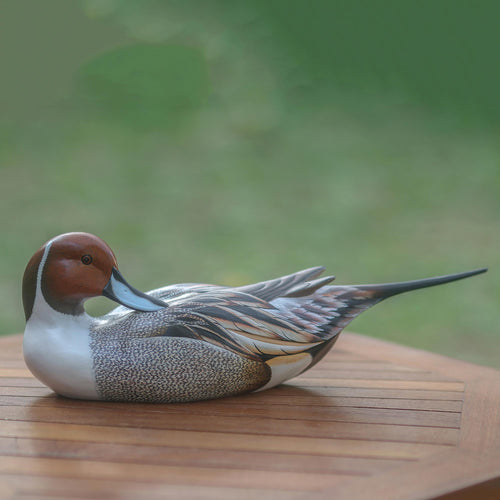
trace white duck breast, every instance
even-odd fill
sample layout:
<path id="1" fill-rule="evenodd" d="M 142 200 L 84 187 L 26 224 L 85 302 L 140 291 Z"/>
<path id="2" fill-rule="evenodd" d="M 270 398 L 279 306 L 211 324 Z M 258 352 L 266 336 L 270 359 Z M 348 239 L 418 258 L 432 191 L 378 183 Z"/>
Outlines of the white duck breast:
<path id="1" fill-rule="evenodd" d="M 99 399 L 96 388 L 90 348 L 90 328 L 91 318 L 86 314 L 74 316 L 58 312 L 48 305 L 41 292 L 41 279 L 43 270 L 51 244 L 46 246 L 37 274 L 36 293 L 32 313 L 26 325 L 23 341 L 23 352 L 26 363 L 31 372 L 41 381 L 59 394 L 69 397 L 81 399 Z"/>

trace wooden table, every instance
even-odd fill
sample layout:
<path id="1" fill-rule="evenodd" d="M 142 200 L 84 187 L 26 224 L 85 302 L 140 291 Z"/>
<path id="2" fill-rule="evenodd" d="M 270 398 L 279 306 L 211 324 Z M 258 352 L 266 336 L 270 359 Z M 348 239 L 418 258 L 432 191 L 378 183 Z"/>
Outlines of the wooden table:
<path id="1" fill-rule="evenodd" d="M 487 498 L 500 492 L 500 372 L 358 335 L 343 333 L 334 350 L 316 367 L 285 385 L 265 392 L 201 403 L 166 405 L 122 404 L 71 400 L 58 397 L 31 376 L 21 358 L 21 336 L 0 338 L 0 496 L 19 499 L 76 498 L 125 498 L 294 499 L 298 498 L 373 499 L 406 499 L 429 498 L 456 492 L 443 498 Z"/>

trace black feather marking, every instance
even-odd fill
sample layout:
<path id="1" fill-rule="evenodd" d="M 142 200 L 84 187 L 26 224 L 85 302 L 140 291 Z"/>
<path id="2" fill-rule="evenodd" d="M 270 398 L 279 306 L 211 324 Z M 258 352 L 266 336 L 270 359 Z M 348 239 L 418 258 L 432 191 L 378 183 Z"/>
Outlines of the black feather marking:
<path id="1" fill-rule="evenodd" d="M 293 288 L 282 296 L 289 298 L 294 297 L 298 297 L 307 296 L 312 294 L 324 286 L 332 282 L 336 278 L 333 276 L 330 276 L 322 278 L 313 281 L 307 282 L 302 285 Z"/>
<path id="2" fill-rule="evenodd" d="M 286 329 L 290 327 L 290 325 L 284 322 L 284 320 L 275 315 L 266 312 L 262 309 L 257 309 L 242 305 L 233 304 L 229 307 L 234 310 L 247 317 L 253 318 L 257 321 L 267 323 L 277 327 Z M 241 316 L 238 317 L 240 318 L 239 322 L 241 322 Z"/>
<path id="3" fill-rule="evenodd" d="M 476 269 L 472 271 L 416 280 L 403 282 L 372 285 L 358 285 L 354 288 L 364 292 L 371 293 L 373 297 L 383 299 L 398 294 L 422 288 L 430 287 L 451 282 L 487 272 L 487 268 Z"/>

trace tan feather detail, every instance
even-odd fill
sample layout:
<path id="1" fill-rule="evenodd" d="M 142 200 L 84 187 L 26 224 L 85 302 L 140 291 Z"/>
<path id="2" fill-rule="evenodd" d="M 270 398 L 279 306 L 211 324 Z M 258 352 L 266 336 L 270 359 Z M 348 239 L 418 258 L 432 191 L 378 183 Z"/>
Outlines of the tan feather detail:
<path id="1" fill-rule="evenodd" d="M 237 329 L 242 331 L 246 334 L 250 336 L 253 334 L 261 338 L 263 337 L 262 332 L 262 327 L 273 329 L 273 333 L 275 333 L 274 337 L 267 336 L 265 337 L 270 339 L 273 338 L 279 341 L 287 341 L 295 343 L 315 342 L 319 340 L 318 336 L 310 333 L 305 330 L 291 330 L 278 329 L 272 325 L 262 325 L 261 329 L 253 329 L 249 328 L 245 325 L 241 325 L 241 329 L 239 324 Z"/>
<path id="2" fill-rule="evenodd" d="M 271 368 L 271 378 L 265 385 L 259 388 L 256 392 L 273 387 L 299 374 L 310 366 L 312 359 L 311 355 L 308 353 L 299 353 L 286 356 L 280 356 L 271 359 L 265 362 Z"/>
<path id="3" fill-rule="evenodd" d="M 290 346 L 292 347 L 298 344 L 301 346 L 306 346 L 309 348 L 321 343 L 321 341 L 313 341 L 313 342 L 302 340 L 300 342 L 281 339 L 275 338 L 277 339 L 263 338 L 262 336 L 248 333 L 244 333 L 237 331 L 231 330 L 231 334 L 235 335 L 239 338 L 243 337 L 261 342 L 268 344 L 273 344 L 283 346 Z"/>
<path id="4" fill-rule="evenodd" d="M 270 359 L 266 362 L 270 367 L 274 367 L 278 366 L 295 364 L 296 362 L 311 356 L 307 353 L 298 353 L 289 356 L 285 356 L 277 357 Z"/>
<path id="5" fill-rule="evenodd" d="M 254 353 L 258 353 L 277 356 L 302 352 L 316 346 L 320 342 L 310 343 L 299 343 L 280 340 L 272 340 L 267 339 L 263 340 L 263 338 L 252 335 L 243 335 L 238 332 L 231 331 L 238 343 L 247 349 L 251 350 Z"/>

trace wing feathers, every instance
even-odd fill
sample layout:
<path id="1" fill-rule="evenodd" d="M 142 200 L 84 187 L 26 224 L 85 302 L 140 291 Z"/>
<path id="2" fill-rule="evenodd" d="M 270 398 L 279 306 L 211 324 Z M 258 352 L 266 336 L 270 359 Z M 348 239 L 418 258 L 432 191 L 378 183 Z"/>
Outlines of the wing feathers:
<path id="1" fill-rule="evenodd" d="M 257 283 L 236 288 L 233 290 L 251 295 L 252 295 L 268 302 L 285 294 L 289 291 L 301 284 L 317 277 L 326 269 L 322 266 L 318 266 L 300 271 L 296 273 L 271 280 Z"/>
<path id="2" fill-rule="evenodd" d="M 162 289 L 162 295 L 168 295 L 170 306 L 167 313 L 172 326 L 166 330 L 166 335 L 187 336 L 198 338 L 253 359 L 266 360 L 276 356 L 295 354 L 317 348 L 321 344 L 333 338 L 358 314 L 380 300 L 373 297 L 372 291 L 352 286 L 328 286 L 334 277 L 315 278 L 323 271 L 323 267 L 316 267 L 277 279 L 233 289 L 229 288 L 203 285 L 183 285 L 177 289 Z M 186 328 L 175 328 L 179 324 Z"/>

